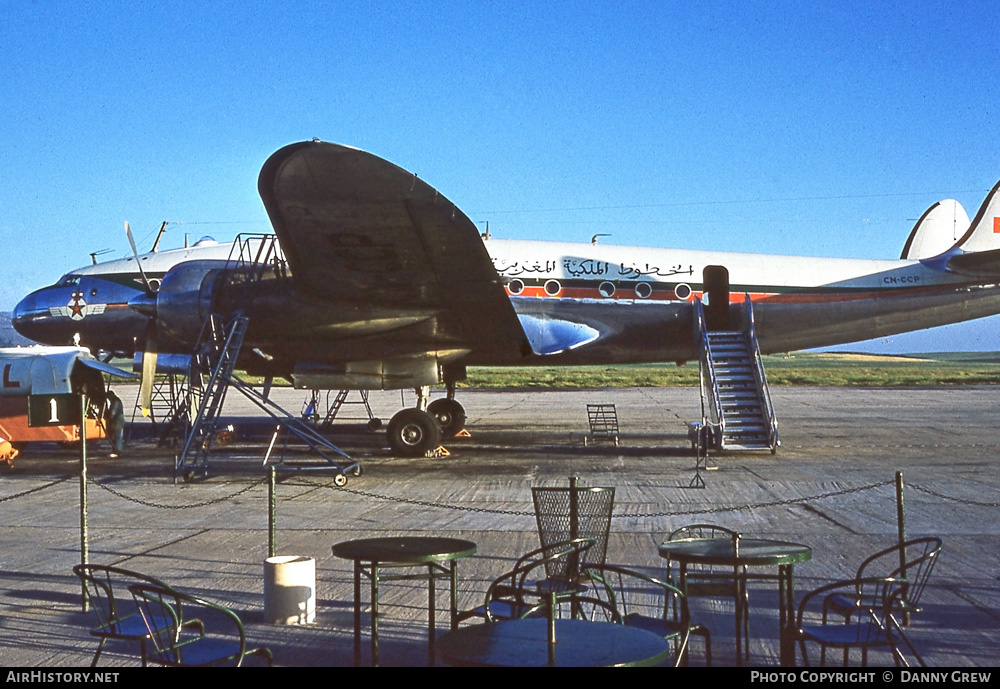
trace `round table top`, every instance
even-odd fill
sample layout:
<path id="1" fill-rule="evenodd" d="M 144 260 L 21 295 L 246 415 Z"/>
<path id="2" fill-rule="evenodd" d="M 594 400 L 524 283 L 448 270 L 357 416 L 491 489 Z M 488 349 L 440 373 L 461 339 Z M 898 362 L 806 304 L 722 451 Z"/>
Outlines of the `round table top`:
<path id="1" fill-rule="evenodd" d="M 549 652 L 547 618 L 529 618 L 471 625 L 443 634 L 436 642 L 438 656 L 449 665 L 464 666 L 520 667 L 643 666 L 657 665 L 673 659 L 673 649 L 669 641 L 652 632 L 619 624 L 565 618 L 556 620 L 556 643 L 551 657 Z"/>
<path id="2" fill-rule="evenodd" d="M 332 546 L 332 552 L 337 557 L 358 561 L 370 562 L 403 563 L 417 564 L 447 560 L 453 560 L 474 555 L 477 548 L 475 543 L 467 540 L 438 537 L 381 537 L 346 541 Z"/>
<path id="3" fill-rule="evenodd" d="M 659 555 L 681 563 L 717 565 L 774 566 L 788 565 L 805 562 L 811 559 L 811 547 L 802 544 L 758 538 L 739 538 L 739 558 L 734 558 L 733 544 L 730 538 L 691 538 L 663 542 L 659 547 Z"/>

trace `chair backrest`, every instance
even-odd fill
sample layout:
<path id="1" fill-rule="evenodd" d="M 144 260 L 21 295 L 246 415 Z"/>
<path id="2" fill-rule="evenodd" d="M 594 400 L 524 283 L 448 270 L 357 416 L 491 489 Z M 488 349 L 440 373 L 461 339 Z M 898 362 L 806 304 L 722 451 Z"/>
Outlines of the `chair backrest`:
<path id="1" fill-rule="evenodd" d="M 147 584 L 163 587 L 167 586 L 156 578 L 130 570 L 113 566 L 93 564 L 76 564 L 72 570 L 81 580 L 86 588 L 91 608 L 99 623 L 94 632 L 100 631 L 103 635 L 112 636 L 121 633 L 121 621 L 138 614 L 139 610 L 129 593 L 128 587 L 134 584 Z"/>
<path id="2" fill-rule="evenodd" d="M 558 558 L 546 565 L 547 576 L 554 578 L 567 578 L 585 567 L 602 565 L 606 559 L 608 538 L 614 503 L 615 488 L 611 487 L 594 487 L 584 488 L 571 486 L 567 487 L 533 487 L 532 493 L 540 542 L 543 547 L 554 545 L 580 538 L 593 539 L 593 545 L 577 562 L 575 558 Z"/>
<path id="3" fill-rule="evenodd" d="M 734 530 L 719 525 L 709 524 L 694 524 L 684 526 L 675 530 L 669 535 L 668 540 L 676 540 L 690 538 L 732 538 L 737 532 Z"/>
<path id="4" fill-rule="evenodd" d="M 865 559 L 858 568 L 856 578 L 885 577 L 904 579 L 903 591 L 898 597 L 900 607 L 907 612 L 917 612 L 919 608 L 919 601 L 942 547 L 942 539 L 935 537 L 924 537 L 906 541 L 878 552 Z"/>
<path id="5" fill-rule="evenodd" d="M 246 639 L 244 627 L 238 616 L 226 607 L 165 587 L 146 584 L 136 584 L 129 587 L 149 631 L 156 656 L 152 662 L 173 666 L 201 666 L 240 665 L 246 653 Z M 198 630 L 195 636 L 183 636 L 181 630 L 194 627 Z M 185 614 L 197 618 L 185 622 L 181 612 L 182 606 Z M 211 644 L 198 643 L 209 638 L 213 639 Z"/>
<path id="6" fill-rule="evenodd" d="M 628 624 L 635 618 L 673 623 L 667 628 L 672 636 L 676 635 L 680 642 L 676 650 L 677 662 L 684 656 L 691 631 L 690 615 L 686 596 L 678 587 L 638 570 L 614 564 L 606 564 L 600 567 L 588 568 L 587 575 L 598 584 L 596 595 L 607 599 L 609 609 L 614 611 L 609 621 Z"/>
<path id="7" fill-rule="evenodd" d="M 676 586 L 635 569 L 612 564 L 606 564 L 600 567 L 588 568 L 587 573 L 598 582 L 617 610 L 622 620 L 632 615 L 640 615 L 665 619 L 672 618 L 674 609 L 683 610 L 683 616 L 687 619 L 687 604 L 684 593 Z M 672 604 L 675 599 L 682 604 L 676 608 Z"/>
<path id="8" fill-rule="evenodd" d="M 514 617 L 520 617 L 530 614 L 540 609 L 543 602 L 539 597 L 539 587 L 526 585 L 529 581 L 533 584 L 538 576 L 538 570 L 559 561 L 574 558 L 578 560 L 595 544 L 592 538 L 578 538 L 540 547 L 521 556 L 513 568 L 492 582 L 485 595 L 484 615 L 488 621 L 494 620 L 491 605 L 495 600 L 505 599 Z"/>
<path id="9" fill-rule="evenodd" d="M 738 532 L 723 526 L 711 524 L 694 524 L 681 527 L 670 533 L 667 540 L 672 541 L 676 540 L 709 538 L 714 539 L 724 539 L 735 542 Z M 735 576 L 734 567 L 722 567 L 692 563 L 687 565 L 687 577 L 692 580 L 703 579 L 707 577 L 713 579 L 719 579 L 724 578 L 728 580 Z M 670 568 L 671 562 L 667 559 L 668 579 L 671 578 Z"/>

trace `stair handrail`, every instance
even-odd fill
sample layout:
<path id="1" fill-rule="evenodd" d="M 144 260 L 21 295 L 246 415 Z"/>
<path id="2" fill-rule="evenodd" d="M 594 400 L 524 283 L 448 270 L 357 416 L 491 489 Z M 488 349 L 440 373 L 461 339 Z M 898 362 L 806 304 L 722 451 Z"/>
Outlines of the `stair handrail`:
<path id="1" fill-rule="evenodd" d="M 218 360 L 213 362 L 208 384 L 202 388 L 202 398 L 193 421 L 188 429 L 184 445 L 175 466 L 182 466 L 188 463 L 187 458 L 193 444 L 200 439 L 195 437 L 208 411 L 206 404 L 212 407 L 210 416 L 216 414 L 224 402 L 225 392 L 216 395 L 220 376 L 229 376 L 221 371 L 225 365 L 234 365 L 232 349 L 239 351 L 248 318 L 239 309 L 233 315 L 226 328 L 219 352 Z M 206 453 L 210 451 L 212 438 L 210 433 L 208 440 L 195 454 Z"/>
<path id="2" fill-rule="evenodd" d="M 708 330 L 702 300 L 694 297 L 696 334 L 699 340 L 699 370 L 702 411 L 702 424 L 706 427 L 717 427 L 721 434 L 725 426 L 725 420 L 721 412 L 722 406 L 714 364 L 709 353 L 709 347 Z M 706 411 L 706 400 L 708 400 L 708 408 Z"/>
<path id="3" fill-rule="evenodd" d="M 744 303 L 744 325 L 750 347 L 753 355 L 754 367 L 754 374 L 760 396 L 766 412 L 769 426 L 769 445 L 772 451 L 778 446 L 779 440 L 776 415 L 771 401 L 770 392 L 755 330 L 755 320 L 752 301 L 749 293 L 746 293 Z"/>

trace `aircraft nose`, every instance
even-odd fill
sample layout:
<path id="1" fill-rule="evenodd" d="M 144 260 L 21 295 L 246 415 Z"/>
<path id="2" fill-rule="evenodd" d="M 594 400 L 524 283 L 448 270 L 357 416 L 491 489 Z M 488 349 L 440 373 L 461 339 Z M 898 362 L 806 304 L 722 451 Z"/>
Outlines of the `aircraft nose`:
<path id="1" fill-rule="evenodd" d="M 37 310 L 37 292 L 33 292 L 21 300 L 14 308 L 12 315 L 12 325 L 16 332 L 25 337 L 33 340 L 32 334 L 34 330 L 32 327 L 33 319 L 33 315 Z"/>

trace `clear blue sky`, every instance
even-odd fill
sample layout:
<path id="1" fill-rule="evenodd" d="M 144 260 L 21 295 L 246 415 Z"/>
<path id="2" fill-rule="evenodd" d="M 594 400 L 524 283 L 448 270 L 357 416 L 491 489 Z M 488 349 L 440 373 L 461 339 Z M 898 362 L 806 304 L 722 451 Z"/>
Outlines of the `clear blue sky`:
<path id="1" fill-rule="evenodd" d="M 616 243 L 867 258 L 897 258 L 913 222 L 936 200 L 956 197 L 972 217 L 1000 173 L 1000 4 L 993 2 L 597 2 L 349 1 L 327 2 L 92 2 L 0 0 L 0 120 L 4 135 L 0 141 L 0 232 L 6 259 L 0 283 L 0 310 L 9 310 L 22 295 L 89 261 L 89 252 L 112 248 L 109 258 L 129 253 L 122 223 L 129 221 L 145 249 L 162 221 L 169 220 L 168 247 L 208 234 L 220 239 L 271 229 L 255 187 L 260 166 L 271 152 L 290 142 L 314 137 L 361 147 L 417 173 L 499 237 L 585 241 L 600 231 Z M 869 349 L 1000 349 L 1000 319 L 875 343 Z"/>

